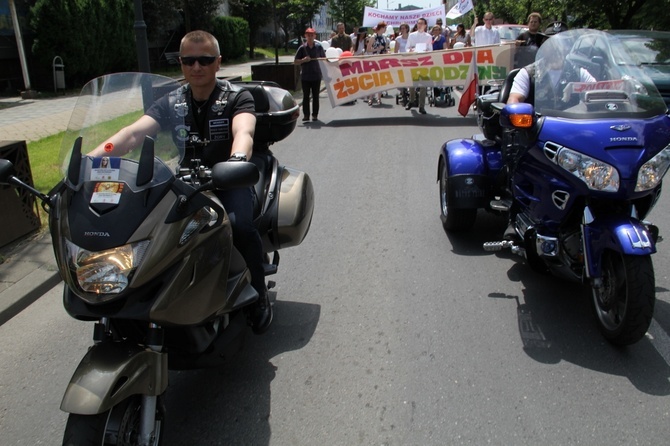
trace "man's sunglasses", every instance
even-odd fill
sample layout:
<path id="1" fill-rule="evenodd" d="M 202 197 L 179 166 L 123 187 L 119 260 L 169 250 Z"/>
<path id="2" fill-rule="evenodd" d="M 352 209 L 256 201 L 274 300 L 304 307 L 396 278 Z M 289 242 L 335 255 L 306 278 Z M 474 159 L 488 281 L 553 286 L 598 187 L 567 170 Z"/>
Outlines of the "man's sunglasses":
<path id="1" fill-rule="evenodd" d="M 189 66 L 193 66 L 197 61 L 200 66 L 207 66 L 212 64 L 218 58 L 215 56 L 201 56 L 195 57 L 189 56 L 180 57 L 180 60 L 183 65 Z"/>

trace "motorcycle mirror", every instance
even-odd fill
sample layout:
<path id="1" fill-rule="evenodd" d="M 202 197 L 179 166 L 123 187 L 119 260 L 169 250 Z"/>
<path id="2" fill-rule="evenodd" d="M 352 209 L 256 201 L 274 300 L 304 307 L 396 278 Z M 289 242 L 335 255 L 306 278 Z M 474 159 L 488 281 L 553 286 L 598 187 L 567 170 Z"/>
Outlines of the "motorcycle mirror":
<path id="1" fill-rule="evenodd" d="M 228 161 L 217 163 L 212 169 L 212 183 L 216 189 L 227 190 L 237 188 L 252 187 L 258 180 L 260 175 L 257 166 L 251 162 L 239 161 Z"/>
<path id="2" fill-rule="evenodd" d="M 79 180 L 82 152 L 81 154 L 82 141 L 82 137 L 80 136 L 74 141 L 73 148 L 68 167 L 67 177 L 71 184 L 75 185 L 78 184 Z"/>
<path id="3" fill-rule="evenodd" d="M 535 122 L 534 109 L 531 104 L 523 103 L 516 103 L 514 104 L 505 105 L 502 110 L 500 117 L 500 124 L 503 128 L 516 129 L 531 128 Z"/>
<path id="4" fill-rule="evenodd" d="M 16 173 L 13 164 L 8 160 L 4 159 L 0 159 L 0 184 L 6 185 L 10 184 L 11 178 L 15 176 Z"/>
<path id="5" fill-rule="evenodd" d="M 142 149 L 140 156 L 137 176 L 136 179 L 136 185 L 139 187 L 148 183 L 153 179 L 154 167 L 154 139 L 148 136 L 145 136 Z"/>
<path id="6" fill-rule="evenodd" d="M 48 202 L 49 198 L 48 196 L 42 193 L 33 187 L 23 182 L 16 176 L 16 172 L 12 163 L 5 159 L 0 159 L 0 185 L 13 185 L 28 190 L 32 194 L 36 196 L 44 202 Z"/>

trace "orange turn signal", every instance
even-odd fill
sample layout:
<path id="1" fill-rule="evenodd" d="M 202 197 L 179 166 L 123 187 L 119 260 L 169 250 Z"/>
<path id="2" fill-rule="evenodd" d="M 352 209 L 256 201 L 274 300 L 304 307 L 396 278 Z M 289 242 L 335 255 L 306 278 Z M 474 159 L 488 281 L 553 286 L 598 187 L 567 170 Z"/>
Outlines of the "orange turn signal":
<path id="1" fill-rule="evenodd" d="M 530 128 L 533 124 L 533 116 L 530 114 L 513 114 L 509 116 L 510 122 L 514 127 L 521 128 Z"/>

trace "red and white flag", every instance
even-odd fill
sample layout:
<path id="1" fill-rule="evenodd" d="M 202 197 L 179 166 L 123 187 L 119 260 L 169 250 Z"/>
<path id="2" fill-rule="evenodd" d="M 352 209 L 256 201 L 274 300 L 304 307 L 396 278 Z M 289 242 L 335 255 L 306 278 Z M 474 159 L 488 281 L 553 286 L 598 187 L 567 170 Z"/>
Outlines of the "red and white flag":
<path id="1" fill-rule="evenodd" d="M 458 111 L 464 117 L 467 115 L 471 105 L 475 102 L 478 85 L 478 71 L 476 61 L 476 51 L 475 49 L 467 75 L 463 93 L 459 102 Z"/>

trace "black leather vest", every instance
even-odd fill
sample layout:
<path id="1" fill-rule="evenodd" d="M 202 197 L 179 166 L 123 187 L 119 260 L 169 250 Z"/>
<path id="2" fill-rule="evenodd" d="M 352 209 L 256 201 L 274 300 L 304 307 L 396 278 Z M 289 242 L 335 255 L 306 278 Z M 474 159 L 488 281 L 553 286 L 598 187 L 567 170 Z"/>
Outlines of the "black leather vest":
<path id="1" fill-rule="evenodd" d="M 533 104 L 537 109 L 538 102 L 541 103 L 543 108 L 548 108 L 560 110 L 565 109 L 577 104 L 579 102 L 579 98 L 573 95 L 568 102 L 563 102 L 562 98 L 564 89 L 569 82 L 580 82 L 580 70 L 570 62 L 565 60 L 557 85 L 552 85 L 551 77 L 548 72 L 544 72 L 539 79 L 535 79 L 537 64 L 532 64 L 524 68 L 528 71 L 530 82 L 530 88 L 529 97 L 524 101 Z"/>
<path id="2" fill-rule="evenodd" d="M 206 104 L 200 112 L 194 109 L 192 98 L 192 92 L 188 83 L 169 94 L 169 104 L 170 110 L 175 110 L 174 118 L 180 122 L 172 124 L 173 132 L 173 140 L 181 146 L 185 145 L 185 158 L 181 165 L 190 166 L 190 159 L 200 159 L 205 165 L 210 167 L 218 162 L 225 161 L 229 158 L 232 142 L 231 125 L 235 98 L 239 89 L 235 87 L 226 80 L 217 80 L 217 84 Z M 206 141 L 206 144 L 193 144 L 194 141 Z M 204 116 L 197 115 L 202 112 Z"/>

